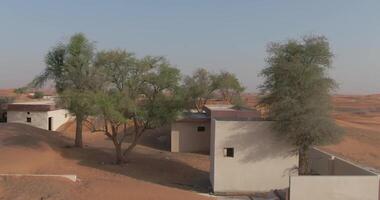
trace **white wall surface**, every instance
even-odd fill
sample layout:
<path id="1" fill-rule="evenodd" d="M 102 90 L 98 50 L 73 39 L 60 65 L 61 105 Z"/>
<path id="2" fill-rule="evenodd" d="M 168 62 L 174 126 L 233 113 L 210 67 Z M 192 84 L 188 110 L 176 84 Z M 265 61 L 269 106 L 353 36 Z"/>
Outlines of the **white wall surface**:
<path id="1" fill-rule="evenodd" d="M 10 123 L 21 123 L 26 124 L 43 129 L 47 129 L 48 127 L 47 116 L 47 112 L 29 112 L 31 114 L 27 114 L 28 112 L 26 111 L 8 111 L 7 114 L 7 122 Z M 28 123 L 27 121 L 27 117 L 31 117 L 31 123 Z"/>
<path id="2" fill-rule="evenodd" d="M 293 148 L 289 145 L 279 140 L 275 133 L 271 130 L 269 121 L 218 121 L 213 119 L 211 125 L 211 148 L 211 155 L 210 178 L 215 193 L 240 193 L 263 192 L 275 189 L 280 189 L 289 187 L 289 176 L 294 172 L 293 168 L 297 166 L 298 162 L 298 157 L 290 152 Z M 229 147 L 234 148 L 234 158 L 224 156 L 224 148 Z"/>
<path id="3" fill-rule="evenodd" d="M 172 124 L 171 131 L 171 152 L 208 152 L 210 149 L 210 127 L 209 122 L 176 122 Z M 198 132 L 197 129 L 200 126 L 206 127 L 204 132 Z"/>
<path id="4" fill-rule="evenodd" d="M 27 115 L 28 111 L 8 111 L 7 114 L 7 122 L 10 123 L 21 123 L 26 124 L 43 129 L 48 130 L 48 118 L 52 116 L 53 127 L 52 125 L 52 130 L 55 130 L 60 126 L 69 120 L 69 115 L 67 110 L 62 109 L 58 110 L 45 112 L 40 112 L 30 111 Z M 27 123 L 27 117 L 31 117 L 31 123 Z M 67 113 L 67 117 L 65 117 L 66 112 Z"/>
<path id="5" fill-rule="evenodd" d="M 379 200 L 379 176 L 292 176 L 290 179 L 290 200 Z"/>
<path id="6" fill-rule="evenodd" d="M 321 150 L 316 148 L 311 148 L 308 153 L 310 165 L 313 172 L 320 175 L 306 176 L 294 176 L 290 177 L 290 200 L 319 200 L 323 199 L 334 200 L 376 200 L 380 199 L 379 194 L 379 176 L 375 173 L 365 168 Z"/>
<path id="7" fill-rule="evenodd" d="M 69 112 L 67 110 L 63 109 L 58 109 L 60 110 L 49 111 L 47 114 L 47 118 L 52 117 L 52 130 L 56 130 L 62 125 L 67 122 L 70 118 Z"/>
<path id="8" fill-rule="evenodd" d="M 372 172 L 365 168 L 351 162 L 335 156 L 331 154 L 316 148 L 311 148 L 308 153 L 308 157 L 310 165 L 312 172 L 321 175 L 356 175 L 354 176 L 363 175 L 377 175 L 376 173 Z"/>

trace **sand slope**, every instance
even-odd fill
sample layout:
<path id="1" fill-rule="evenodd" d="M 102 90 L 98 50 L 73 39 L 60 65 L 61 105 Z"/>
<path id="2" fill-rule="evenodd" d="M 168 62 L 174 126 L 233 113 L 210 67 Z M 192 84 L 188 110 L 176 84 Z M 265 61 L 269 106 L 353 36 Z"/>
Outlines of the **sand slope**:
<path id="1" fill-rule="evenodd" d="M 346 134 L 340 142 L 336 144 L 323 147 L 326 150 L 344 157 L 345 158 L 366 166 L 372 167 L 380 170 L 380 95 L 353 96 L 341 95 L 334 97 L 334 110 L 335 108 L 334 116 L 338 125 L 339 125 L 344 129 Z"/>
<path id="2" fill-rule="evenodd" d="M 170 153 L 142 146 L 138 147 L 129 164 L 122 166 L 113 165 L 113 152 L 109 141 L 105 140 L 104 136 L 96 136 L 91 143 L 87 143 L 90 147 L 83 149 L 67 148 L 73 142 L 69 136 L 55 132 L 51 132 L 19 124 L 0 124 L 0 173 L 26 173 L 49 174 L 76 174 L 81 181 L 75 183 L 67 180 L 58 178 L 24 177 L 13 178 L 9 177 L 0 177 L 0 199 L 110 199 L 210 199 L 210 198 L 196 194 L 198 181 L 201 182 L 207 179 L 207 172 L 202 167 L 191 160 L 207 160 L 207 156 L 190 155 L 184 160 L 177 160 L 176 155 L 170 156 Z M 100 147 L 93 147 L 100 143 Z"/>

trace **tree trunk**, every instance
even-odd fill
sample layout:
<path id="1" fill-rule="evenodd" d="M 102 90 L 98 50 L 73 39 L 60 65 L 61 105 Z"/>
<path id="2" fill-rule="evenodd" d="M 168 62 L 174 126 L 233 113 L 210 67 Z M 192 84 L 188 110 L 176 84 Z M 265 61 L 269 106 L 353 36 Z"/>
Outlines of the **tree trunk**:
<path id="1" fill-rule="evenodd" d="M 309 162 L 307 154 L 308 148 L 306 147 L 301 147 L 299 150 L 299 169 L 298 171 L 299 175 L 309 175 L 310 173 Z"/>
<path id="2" fill-rule="evenodd" d="M 128 145 L 128 147 L 124 152 L 123 154 L 125 158 L 128 158 L 133 149 L 137 144 L 138 142 L 137 143 L 138 140 L 137 139 L 133 141 L 129 147 Z"/>
<path id="3" fill-rule="evenodd" d="M 82 127 L 83 117 L 81 116 L 77 116 L 76 119 L 76 126 L 75 143 L 75 147 L 83 148 L 82 131 Z"/>
<path id="4" fill-rule="evenodd" d="M 115 144 L 116 161 L 116 164 L 122 164 L 124 162 L 124 158 L 122 152 L 121 143 L 119 144 Z"/>

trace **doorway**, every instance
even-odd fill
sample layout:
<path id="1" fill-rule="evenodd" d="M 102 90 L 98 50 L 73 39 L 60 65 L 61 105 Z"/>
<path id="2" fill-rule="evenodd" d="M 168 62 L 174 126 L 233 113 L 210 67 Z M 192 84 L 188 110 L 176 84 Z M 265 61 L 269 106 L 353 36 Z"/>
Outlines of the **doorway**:
<path id="1" fill-rule="evenodd" d="M 48 120 L 48 130 L 51 131 L 52 129 L 52 117 L 49 117 Z"/>

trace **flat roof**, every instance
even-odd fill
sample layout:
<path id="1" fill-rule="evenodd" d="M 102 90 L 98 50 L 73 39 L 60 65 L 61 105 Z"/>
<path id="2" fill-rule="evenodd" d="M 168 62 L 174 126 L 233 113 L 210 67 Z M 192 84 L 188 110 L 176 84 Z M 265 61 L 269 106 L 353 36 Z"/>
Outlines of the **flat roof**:
<path id="1" fill-rule="evenodd" d="M 33 101 L 29 102 L 20 102 L 7 104 L 7 110 L 10 111 L 37 111 L 41 112 L 48 111 L 56 110 L 58 109 L 56 106 L 54 101 Z"/>
<path id="2" fill-rule="evenodd" d="M 255 109 L 242 107 L 238 107 L 228 104 L 226 105 L 205 105 L 206 111 L 210 117 L 219 120 L 244 121 L 260 121 L 265 120 L 259 111 Z"/>
<path id="3" fill-rule="evenodd" d="M 185 112 L 175 121 L 178 122 L 208 122 L 210 121 L 210 117 L 205 113 L 197 113 L 189 112 Z"/>

